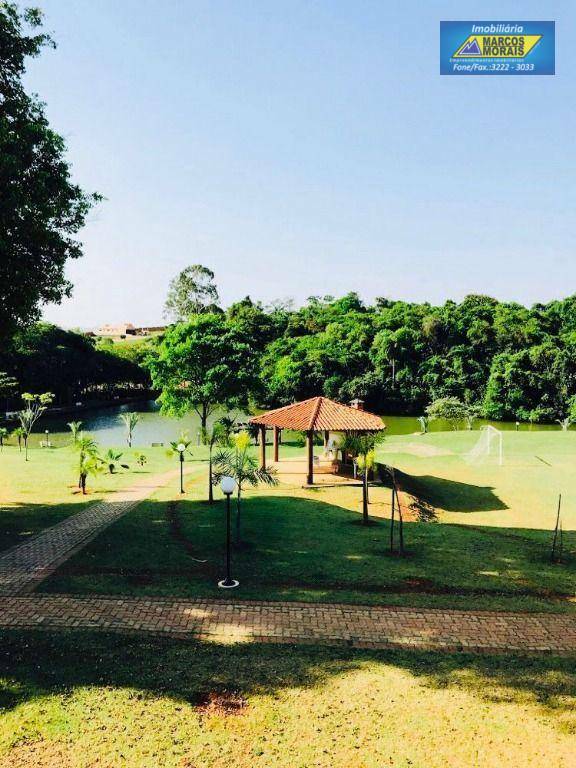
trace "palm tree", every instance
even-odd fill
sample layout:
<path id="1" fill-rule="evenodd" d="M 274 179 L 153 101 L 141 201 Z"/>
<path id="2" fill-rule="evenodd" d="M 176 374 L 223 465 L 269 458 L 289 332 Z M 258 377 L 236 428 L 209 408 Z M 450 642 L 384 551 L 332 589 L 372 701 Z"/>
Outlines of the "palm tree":
<path id="1" fill-rule="evenodd" d="M 140 420 L 140 414 L 136 412 L 128 412 L 126 413 L 120 414 L 120 418 L 124 424 L 126 429 L 127 437 L 127 441 L 128 447 L 132 448 L 132 440 L 133 432 L 136 426 Z"/>
<path id="2" fill-rule="evenodd" d="M 96 475 L 102 470 L 102 460 L 98 453 L 98 446 L 95 440 L 88 434 L 80 433 L 74 445 L 74 449 L 78 452 L 78 461 L 76 466 L 78 474 L 78 487 L 82 490 L 82 494 L 86 495 L 86 483 L 88 475 Z"/>
<path id="3" fill-rule="evenodd" d="M 73 444 L 77 441 L 79 434 L 80 434 L 83 422 L 81 421 L 73 421 L 73 422 L 66 423 L 70 430 Z"/>
<path id="4" fill-rule="evenodd" d="M 209 448 L 209 480 L 208 499 L 209 503 L 213 503 L 213 453 L 214 449 L 217 445 L 226 446 L 230 445 L 231 435 L 235 420 L 229 417 L 222 417 L 212 425 L 211 429 L 206 428 L 202 430 L 202 442 Z"/>
<path id="5" fill-rule="evenodd" d="M 12 431 L 11 436 L 12 437 L 17 439 L 19 450 L 21 453 L 22 449 L 22 442 L 24 435 L 24 431 L 21 427 L 17 427 Z"/>
<path id="6" fill-rule="evenodd" d="M 0 427 L 0 451 L 4 450 L 3 449 L 4 440 L 8 437 L 9 433 L 8 429 L 4 427 Z"/>
<path id="7" fill-rule="evenodd" d="M 242 494 L 247 486 L 257 487 L 261 483 L 269 485 L 277 485 L 278 483 L 273 469 L 268 467 L 261 468 L 256 458 L 251 451 L 251 439 L 248 432 L 243 431 L 232 437 L 233 449 L 221 450 L 214 457 L 213 483 L 217 485 L 224 476 L 230 476 L 235 478 L 237 485 L 236 510 L 236 544 L 240 546 L 241 538 L 241 506 Z"/>
<path id="8" fill-rule="evenodd" d="M 383 433 L 366 433 L 364 434 L 348 434 L 344 439 L 342 446 L 343 451 L 350 454 L 357 459 L 357 463 L 362 472 L 362 478 L 363 500 L 362 508 L 363 514 L 363 525 L 369 525 L 368 504 L 368 476 L 370 471 L 374 465 L 374 453 L 376 445 L 384 439 Z"/>
<path id="9" fill-rule="evenodd" d="M 129 465 L 120 463 L 123 453 L 111 448 L 106 452 L 103 458 L 103 463 L 107 466 L 109 474 L 114 474 L 119 467 L 126 469 L 129 469 Z"/>

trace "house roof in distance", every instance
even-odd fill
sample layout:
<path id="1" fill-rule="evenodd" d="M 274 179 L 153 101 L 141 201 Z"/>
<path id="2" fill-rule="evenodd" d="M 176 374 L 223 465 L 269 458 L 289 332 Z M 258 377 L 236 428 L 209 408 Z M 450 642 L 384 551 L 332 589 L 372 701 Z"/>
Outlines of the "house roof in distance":
<path id="1" fill-rule="evenodd" d="M 314 397 L 309 399 L 266 412 L 258 415 L 250 419 L 249 423 L 299 431 L 315 431 L 374 432 L 386 429 L 381 417 L 358 408 L 342 404 L 325 397 Z"/>

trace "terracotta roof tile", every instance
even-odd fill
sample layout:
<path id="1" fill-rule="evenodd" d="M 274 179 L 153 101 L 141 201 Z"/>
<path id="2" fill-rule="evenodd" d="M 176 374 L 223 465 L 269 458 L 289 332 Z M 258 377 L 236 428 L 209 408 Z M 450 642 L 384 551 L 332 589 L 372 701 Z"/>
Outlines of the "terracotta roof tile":
<path id="1" fill-rule="evenodd" d="M 250 423 L 300 431 L 321 431 L 325 430 L 338 431 L 379 431 L 385 429 L 385 425 L 379 416 L 334 401 L 324 397 L 316 397 L 263 413 L 250 419 Z"/>

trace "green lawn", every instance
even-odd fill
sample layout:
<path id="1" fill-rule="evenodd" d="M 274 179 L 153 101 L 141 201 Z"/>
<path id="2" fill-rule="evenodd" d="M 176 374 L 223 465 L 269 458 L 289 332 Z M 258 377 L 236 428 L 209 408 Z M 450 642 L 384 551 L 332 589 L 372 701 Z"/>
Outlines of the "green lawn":
<path id="1" fill-rule="evenodd" d="M 4 446 L 0 456 L 0 551 L 20 542 L 41 530 L 56 523 L 105 495 L 131 486 L 142 476 L 159 473 L 177 467 L 177 460 L 167 457 L 165 449 L 138 449 L 138 453 L 146 454 L 147 463 L 141 468 L 134 459 L 135 451 L 124 448 L 118 449 L 124 452 L 122 462 L 128 464 L 130 468 L 111 475 L 107 473 L 88 478 L 88 496 L 83 496 L 78 492 L 75 468 L 76 455 L 70 447 L 51 449 L 34 448 L 29 451 L 29 461 L 25 462 L 24 453 L 14 446 Z"/>
<path id="2" fill-rule="evenodd" d="M 492 460 L 470 465 L 463 456 L 478 437 L 478 432 L 440 433 L 423 436 L 388 437 L 380 452 L 380 458 L 402 469 L 401 484 L 439 508 L 438 523 L 406 523 L 406 558 L 389 555 L 389 489 L 372 488 L 370 511 L 375 523 L 367 529 L 359 524 L 360 489 L 341 487 L 306 490 L 297 484 L 247 493 L 244 506 L 243 529 L 244 547 L 234 552 L 234 570 L 242 585 L 235 593 L 239 598 L 309 600 L 515 610 L 575 611 L 576 539 L 572 514 L 573 462 L 576 458 L 576 434 L 556 432 L 506 434 L 505 465 L 499 468 Z M 62 567 L 40 589 L 47 591 L 179 596 L 222 596 L 215 585 L 222 572 L 224 529 L 223 501 L 211 506 L 206 503 L 206 463 L 195 461 L 185 497 L 181 500 L 176 481 L 116 523 Z M 35 450 L 27 465 L 16 449 L 8 447 L 0 457 L 4 496 L 0 542 L 5 547 L 59 520 L 88 502 L 75 491 L 71 449 Z M 551 564 L 549 555 L 555 511 L 554 498 L 559 488 L 563 493 L 564 563 Z M 105 493 L 132 484 L 137 476 L 133 464 L 127 473 L 99 476 L 91 485 L 90 502 Z M 144 472 L 155 473 L 178 465 L 163 449 L 146 449 L 149 460 Z M 202 459 L 202 450 L 195 450 L 195 459 Z M 286 452 L 303 451 L 286 445 Z"/>
<path id="3" fill-rule="evenodd" d="M 516 528 L 553 529 L 559 493 L 563 494 L 562 517 L 564 531 L 576 531 L 576 430 L 566 432 L 558 431 L 539 431 L 503 432 L 504 466 L 498 466 L 495 456 L 479 461 L 468 461 L 466 455 L 481 435 L 478 430 L 414 435 L 389 436 L 379 450 L 379 458 L 409 473 L 416 481 L 414 489 L 444 511 L 441 519 L 446 522 Z"/>
<path id="4" fill-rule="evenodd" d="M 360 488 L 340 487 L 315 490 L 282 486 L 248 493 L 243 506 L 243 547 L 233 553 L 234 573 L 242 584 L 233 594 L 239 598 L 420 605 L 517 610 L 574 610 L 575 559 L 571 555 L 563 566 L 549 563 L 550 532 L 544 531 L 414 522 L 405 524 L 406 557 L 391 556 L 388 551 L 389 533 L 389 490 L 372 487 L 370 508 L 375 523 L 369 527 L 360 526 Z M 165 489 L 120 520 L 56 572 L 40 589 L 47 591 L 150 595 L 222 597 L 216 583 L 222 572 L 225 515 L 223 500 L 211 506 L 205 502 L 204 482 L 189 481 L 185 500 L 178 499 L 172 488 Z"/>
<path id="5" fill-rule="evenodd" d="M 54 635 L 30 632 L 0 635 L 0 768 L 72 768 L 256 768 L 382 768 L 463 768 L 470 765 L 483 768 L 572 767 L 576 737 L 576 675 L 572 659 L 484 657 L 268 645 L 225 646 L 83 633 Z"/>

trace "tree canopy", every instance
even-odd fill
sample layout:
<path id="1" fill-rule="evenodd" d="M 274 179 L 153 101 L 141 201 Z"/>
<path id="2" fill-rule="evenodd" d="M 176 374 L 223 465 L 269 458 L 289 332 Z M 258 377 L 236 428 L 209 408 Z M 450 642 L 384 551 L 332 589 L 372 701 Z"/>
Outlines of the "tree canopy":
<path id="1" fill-rule="evenodd" d="M 164 316 L 174 322 L 182 322 L 194 315 L 206 312 L 214 312 L 219 310 L 218 306 L 219 296 L 214 280 L 215 276 L 211 270 L 199 263 L 185 268 L 170 283 L 165 305 Z"/>
<path id="2" fill-rule="evenodd" d="M 255 391 L 257 383 L 257 356 L 250 337 L 243 329 L 227 319 L 221 314 L 200 314 L 187 321 L 169 328 L 149 361 L 153 386 L 161 391 L 159 399 L 162 411 L 166 414 L 180 416 L 191 410 L 196 411 L 200 417 L 202 429 L 206 428 L 208 417 L 219 407 L 247 406 L 249 394 Z"/>
<path id="3" fill-rule="evenodd" d="M 66 261 L 82 256 L 82 247 L 75 237 L 84 224 L 89 210 L 100 199 L 98 195 L 86 193 L 71 180 L 70 167 L 65 158 L 66 148 L 63 138 L 51 129 L 46 118 L 43 103 L 34 95 L 27 94 L 22 83 L 27 58 L 38 56 L 44 47 L 55 45 L 50 37 L 41 31 L 42 17 L 38 9 L 21 10 L 12 2 L 1 2 L 0 7 L 0 190 L 0 307 L 0 338 L 7 338 L 14 328 L 38 317 L 40 307 L 46 303 L 58 303 L 71 292 L 71 286 L 64 273 Z"/>
<path id="4" fill-rule="evenodd" d="M 247 298 L 227 311 L 228 320 L 241 323 L 261 350 L 261 405 L 273 407 L 320 394 L 344 401 L 360 396 L 370 409 L 386 413 L 423 414 L 430 402 L 451 397 L 467 406 L 465 421 L 480 412 L 491 418 L 552 421 L 566 417 L 576 400 L 576 296 L 528 308 L 512 302 L 500 302 L 488 296 L 470 295 L 461 302 L 448 301 L 440 306 L 382 299 L 366 306 L 355 293 L 339 298 L 313 297 L 299 309 L 284 306 L 265 309 Z"/>
<path id="5" fill-rule="evenodd" d="M 70 405 L 79 400 L 92 399 L 105 399 L 124 390 L 131 393 L 136 389 L 147 389 L 150 384 L 148 372 L 138 364 L 116 352 L 122 345 L 97 347 L 93 338 L 83 333 L 65 330 L 48 323 L 35 323 L 16 332 L 10 342 L 0 346 L 0 370 L 14 382 L 8 391 L 0 392 L 0 396 L 16 399 L 17 391 L 50 391 L 55 394 L 55 405 Z M 2 378 L 0 373 L 0 391 Z"/>

